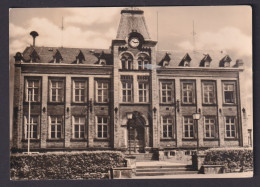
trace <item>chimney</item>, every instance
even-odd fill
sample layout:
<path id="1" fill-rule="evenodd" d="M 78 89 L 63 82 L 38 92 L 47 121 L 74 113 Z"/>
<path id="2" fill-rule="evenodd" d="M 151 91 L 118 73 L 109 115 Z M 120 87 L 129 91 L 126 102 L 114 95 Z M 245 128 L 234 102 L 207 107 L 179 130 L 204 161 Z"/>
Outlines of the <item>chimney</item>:
<path id="1" fill-rule="evenodd" d="M 35 38 L 40 35 L 35 31 L 31 31 L 33 32 L 30 32 L 30 34 L 33 38 L 33 47 L 35 47 Z"/>

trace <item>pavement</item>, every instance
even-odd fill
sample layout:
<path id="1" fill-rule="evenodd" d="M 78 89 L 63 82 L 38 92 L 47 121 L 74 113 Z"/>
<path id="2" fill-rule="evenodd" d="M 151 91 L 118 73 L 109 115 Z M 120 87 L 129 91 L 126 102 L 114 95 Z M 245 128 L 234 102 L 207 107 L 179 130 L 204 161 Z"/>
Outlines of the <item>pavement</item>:
<path id="1" fill-rule="evenodd" d="M 188 179 L 211 178 L 249 178 L 253 177 L 253 172 L 243 172 L 239 173 L 233 173 L 215 174 L 194 174 L 176 175 L 171 175 L 153 176 L 132 176 L 132 179 L 184 179 L 182 178 Z"/>

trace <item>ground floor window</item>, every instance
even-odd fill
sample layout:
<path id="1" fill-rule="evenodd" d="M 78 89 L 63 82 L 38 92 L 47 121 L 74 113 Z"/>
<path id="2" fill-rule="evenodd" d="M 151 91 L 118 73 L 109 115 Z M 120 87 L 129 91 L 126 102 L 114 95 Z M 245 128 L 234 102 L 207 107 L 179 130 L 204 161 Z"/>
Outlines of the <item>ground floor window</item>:
<path id="1" fill-rule="evenodd" d="M 52 139 L 61 139 L 62 137 L 62 116 L 49 116 L 49 138 Z"/>
<path id="2" fill-rule="evenodd" d="M 96 117 L 97 125 L 97 138 L 108 138 L 108 117 L 106 116 L 98 116 Z"/>
<path id="3" fill-rule="evenodd" d="M 85 117 L 73 116 L 73 138 L 78 139 L 83 139 L 85 136 Z"/>
<path id="4" fill-rule="evenodd" d="M 207 138 L 215 138 L 216 136 L 216 122 L 215 117 L 205 117 L 204 122 L 204 137 Z"/>
<path id="5" fill-rule="evenodd" d="M 173 121 L 172 117 L 168 116 L 163 116 L 162 118 L 163 134 L 163 138 L 172 138 L 173 136 Z"/>
<path id="6" fill-rule="evenodd" d="M 193 118 L 191 117 L 184 117 L 183 122 L 183 128 L 184 126 L 183 130 L 184 138 L 194 138 L 194 129 Z"/>
<path id="7" fill-rule="evenodd" d="M 225 120 L 225 132 L 226 138 L 235 138 L 236 136 L 236 130 L 235 117 L 226 117 Z"/>
<path id="8" fill-rule="evenodd" d="M 25 134 L 25 138 L 26 140 L 29 136 L 30 138 L 31 139 L 37 139 L 38 137 L 38 129 L 39 117 L 37 116 L 30 116 L 30 121 L 28 117 L 29 116 L 24 116 L 24 125 L 25 131 L 24 129 Z"/>

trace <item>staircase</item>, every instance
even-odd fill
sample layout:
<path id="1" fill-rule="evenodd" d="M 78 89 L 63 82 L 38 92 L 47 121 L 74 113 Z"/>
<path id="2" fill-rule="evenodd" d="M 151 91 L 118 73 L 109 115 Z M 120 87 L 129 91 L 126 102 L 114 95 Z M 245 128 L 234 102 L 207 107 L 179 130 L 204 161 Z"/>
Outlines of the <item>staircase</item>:
<path id="1" fill-rule="evenodd" d="M 174 165 L 162 165 L 164 164 L 158 165 L 149 165 L 149 163 L 146 165 L 142 164 L 141 166 L 137 161 L 136 168 L 136 176 L 149 176 L 168 175 L 173 175 L 192 174 L 196 174 L 199 172 L 192 168 L 192 165 L 186 165 L 182 164 Z"/>

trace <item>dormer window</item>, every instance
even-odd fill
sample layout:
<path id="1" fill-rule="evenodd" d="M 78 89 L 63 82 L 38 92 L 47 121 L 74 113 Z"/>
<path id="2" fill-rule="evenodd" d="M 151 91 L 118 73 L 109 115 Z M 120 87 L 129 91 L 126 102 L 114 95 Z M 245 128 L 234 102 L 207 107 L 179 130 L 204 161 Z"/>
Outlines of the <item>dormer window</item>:
<path id="1" fill-rule="evenodd" d="M 85 61 L 85 59 L 84 55 L 80 49 L 80 51 L 79 53 L 76 57 L 76 64 L 83 64 L 83 61 Z"/>
<path id="2" fill-rule="evenodd" d="M 40 59 L 40 58 L 38 54 L 35 49 L 34 49 L 30 55 L 31 59 L 30 57 L 30 62 L 32 63 L 36 63 L 38 59 L 39 61 Z"/>
<path id="3" fill-rule="evenodd" d="M 202 59 L 200 63 L 200 67 L 210 67 L 210 63 L 212 60 L 210 56 L 208 55 L 210 54 L 204 54 L 204 58 Z"/>
<path id="4" fill-rule="evenodd" d="M 101 59 L 100 61 L 100 65 L 106 65 L 106 60 L 105 59 Z"/>
<path id="5" fill-rule="evenodd" d="M 59 51 L 58 49 L 53 57 L 53 63 L 61 63 L 63 59 L 60 52 Z"/>
<path id="6" fill-rule="evenodd" d="M 191 58 L 187 52 L 186 54 L 183 58 L 179 64 L 179 66 L 188 67 L 190 67 L 190 64 Z"/>
<path id="7" fill-rule="evenodd" d="M 233 60 L 228 56 L 230 55 L 226 55 L 223 59 L 222 58 L 219 64 L 220 67 L 230 67 L 230 62 Z"/>
<path id="8" fill-rule="evenodd" d="M 121 63 L 123 71 L 124 70 L 132 70 L 133 68 L 133 59 L 132 55 L 128 53 L 124 53 L 121 58 Z"/>
<path id="9" fill-rule="evenodd" d="M 100 53 L 98 64 L 102 65 L 106 65 L 106 60 L 104 51 L 102 51 L 101 55 Z"/>
<path id="10" fill-rule="evenodd" d="M 165 55 L 161 61 L 159 63 L 160 66 L 164 67 L 168 66 L 171 59 L 169 55 L 171 55 L 169 53 L 165 53 Z"/>

